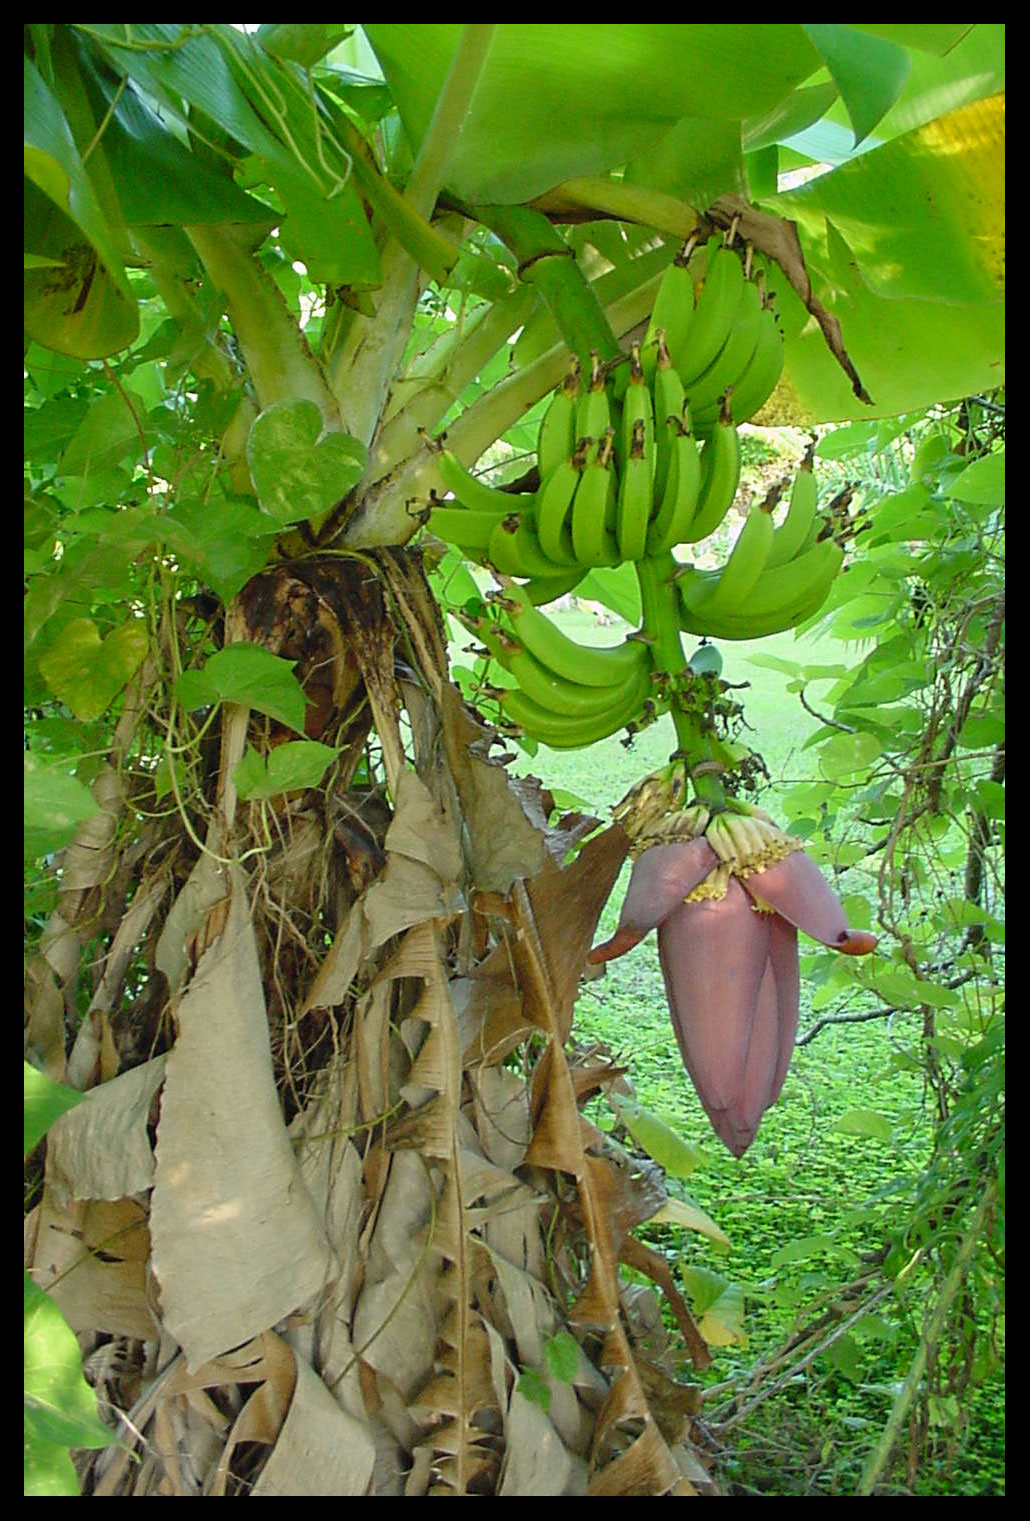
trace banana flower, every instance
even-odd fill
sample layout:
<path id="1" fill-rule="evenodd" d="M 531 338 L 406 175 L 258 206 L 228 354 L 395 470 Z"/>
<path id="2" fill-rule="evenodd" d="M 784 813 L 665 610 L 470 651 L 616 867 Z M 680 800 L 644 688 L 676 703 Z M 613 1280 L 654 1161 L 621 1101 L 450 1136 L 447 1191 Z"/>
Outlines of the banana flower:
<path id="1" fill-rule="evenodd" d="M 793 1052 L 799 1013 L 798 929 L 844 954 L 861 955 L 874 949 L 876 936 L 848 928 L 841 903 L 799 843 L 760 818 L 724 814 L 713 820 L 704 836 L 647 847 L 636 859 L 615 936 L 589 953 L 588 961 L 597 964 L 626 953 L 655 926 L 669 1009 L 683 1060 L 713 1128 L 738 1159 L 753 1141 L 763 1114 L 779 1097 Z"/>

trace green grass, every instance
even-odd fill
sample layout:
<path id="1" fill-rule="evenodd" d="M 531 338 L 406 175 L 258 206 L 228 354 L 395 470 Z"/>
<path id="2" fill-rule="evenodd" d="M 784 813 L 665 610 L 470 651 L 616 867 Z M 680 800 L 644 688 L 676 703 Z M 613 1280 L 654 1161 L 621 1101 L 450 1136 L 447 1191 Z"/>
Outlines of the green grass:
<path id="1" fill-rule="evenodd" d="M 643 1229 L 675 1266 L 707 1266 L 741 1285 L 745 1293 L 747 1346 L 720 1349 L 701 1383 L 720 1385 L 781 1345 L 818 1295 L 857 1276 L 861 1254 L 880 1248 L 929 1153 L 933 1127 L 921 1072 L 903 1061 L 904 1046 L 918 1044 L 917 1020 L 830 1027 L 796 1052 L 784 1089 L 749 1151 L 738 1162 L 715 1138 L 680 1060 L 668 1013 L 654 935 L 640 945 L 583 986 L 575 1010 L 573 1038 L 604 1041 L 627 1067 L 638 1098 L 704 1151 L 707 1166 L 689 1179 L 689 1196 L 716 1220 L 733 1242 L 729 1255 L 704 1239 L 669 1227 Z M 889 1297 L 838 1351 L 819 1361 L 730 1438 L 742 1493 L 852 1493 L 866 1452 L 887 1420 L 896 1383 L 904 1377 L 913 1344 L 913 1326 L 904 1326 L 904 1311 Z M 752 644 L 721 644 L 726 681 L 749 683 L 737 692 L 751 730 L 741 737 L 763 755 L 775 783 L 817 779 L 816 753 L 801 748 L 819 724 L 787 689 L 788 677 L 748 663 L 759 652 L 810 664 L 835 665 L 861 658 L 839 642 L 784 634 Z M 625 747 L 618 735 L 585 750 L 520 753 L 512 769 L 574 794 L 602 820 L 637 778 L 665 763 L 676 744 L 671 719 L 667 715 Z M 978 1432 L 976 1466 L 921 1480 L 921 1493 L 1002 1494 L 1004 1457 L 998 1412 L 1003 1397 L 999 1383 L 979 1390 L 971 1408 Z M 891 1124 L 892 1143 L 840 1133 L 832 1125 L 847 1109 L 875 1109 Z M 590 613 L 556 614 L 566 632 L 585 643 L 612 644 L 626 632 L 624 625 L 601 629 Z M 597 939 L 614 931 L 630 868 L 627 862 L 600 919 Z M 802 937 L 802 1032 L 813 1023 L 804 956 L 818 949 Z M 612 1115 L 603 1100 L 590 1110 L 597 1123 L 611 1129 Z M 823 685 L 814 683 L 806 695 L 817 711 Z M 802 1254 L 789 1263 L 776 1263 L 784 1247 Z M 761 801 L 776 815 L 776 793 L 770 789 Z"/>

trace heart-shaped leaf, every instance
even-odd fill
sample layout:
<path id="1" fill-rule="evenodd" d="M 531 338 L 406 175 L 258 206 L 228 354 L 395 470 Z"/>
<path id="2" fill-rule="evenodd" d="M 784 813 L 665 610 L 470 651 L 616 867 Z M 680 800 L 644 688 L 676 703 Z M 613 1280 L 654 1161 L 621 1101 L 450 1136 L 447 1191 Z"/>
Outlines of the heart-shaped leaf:
<path id="1" fill-rule="evenodd" d="M 691 1298 L 702 1336 L 710 1346 L 747 1345 L 747 1336 L 743 1329 L 744 1315 L 744 1298 L 741 1286 L 725 1279 L 708 1269 L 693 1266 L 683 1269 L 683 1281 L 686 1291 Z"/>
<path id="2" fill-rule="evenodd" d="M 343 433 L 330 433 L 319 441 L 323 421 L 317 405 L 307 399 L 273 404 L 254 421 L 247 443 L 247 459 L 262 510 L 282 525 L 303 520 L 320 520 L 360 479 L 368 465 L 368 452 L 359 440 Z"/>
<path id="3" fill-rule="evenodd" d="M 264 760 L 250 745 L 234 774 L 234 782 L 241 799 L 265 798 L 318 785 L 330 763 L 336 758 L 337 750 L 317 742 L 304 740 L 286 743 L 275 747 Z"/>
<path id="4" fill-rule="evenodd" d="M 99 717 L 129 680 L 143 660 L 147 646 L 147 630 L 143 619 L 131 619 L 102 640 L 98 629 L 91 619 L 83 618 L 70 621 L 40 661 L 40 669 L 49 688 L 80 720 L 87 722 Z"/>
<path id="5" fill-rule="evenodd" d="M 272 655 L 270 651 L 256 645 L 240 642 L 224 648 L 211 657 L 201 670 L 184 672 L 176 684 L 176 695 L 184 707 L 190 710 L 224 701 L 235 702 L 265 714 L 302 733 L 306 703 L 302 687 L 292 672 L 294 663 Z"/>

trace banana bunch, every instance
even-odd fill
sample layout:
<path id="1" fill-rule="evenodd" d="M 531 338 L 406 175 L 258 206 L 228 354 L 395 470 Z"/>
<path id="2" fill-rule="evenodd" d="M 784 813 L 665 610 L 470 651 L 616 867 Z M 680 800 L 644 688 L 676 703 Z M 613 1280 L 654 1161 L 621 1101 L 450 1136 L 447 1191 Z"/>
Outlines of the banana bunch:
<path id="1" fill-rule="evenodd" d="M 817 514 L 817 487 L 809 455 L 798 469 L 784 521 L 775 529 L 771 513 L 761 506 L 752 506 L 729 557 L 719 569 L 707 572 L 684 564 L 676 573 L 681 628 L 686 632 L 721 639 L 738 640 L 760 638 L 795 626 L 815 614 L 825 601 L 843 560 L 843 549 L 830 537 L 820 538 L 823 525 Z"/>
<path id="2" fill-rule="evenodd" d="M 434 444 L 441 481 L 454 501 L 432 500 L 426 526 L 473 561 L 492 569 L 503 587 L 487 612 L 481 606 L 463 619 L 490 657 L 514 684 L 492 690 L 502 715 L 533 739 L 557 748 L 579 747 L 655 715 L 674 695 L 656 651 L 669 621 L 681 631 L 710 638 L 749 639 L 789 628 L 818 611 L 840 566 L 843 552 L 831 539 L 820 539 L 814 475 L 807 459 L 796 479 L 786 519 L 775 529 L 770 510 L 752 509 L 727 562 L 715 572 L 676 563 L 672 550 L 706 540 L 723 522 L 736 496 L 742 467 L 738 426 L 763 406 L 783 371 L 783 345 L 775 313 L 735 249 L 716 236 L 707 243 L 703 283 L 697 296 L 689 267 L 693 242 L 665 269 L 644 339 L 621 368 L 602 365 L 595 351 L 588 376 L 575 357 L 542 417 L 537 440 L 538 488 L 531 492 L 504 491 L 479 480 L 441 443 Z M 636 563 L 642 587 L 675 580 L 675 595 L 658 596 L 643 629 L 613 650 L 579 645 L 550 622 L 540 606 L 573 590 L 592 568 Z M 669 669 L 678 669 L 667 645 Z"/>
<path id="3" fill-rule="evenodd" d="M 706 538 L 719 526 L 733 501 L 740 475 L 740 448 L 736 427 L 762 405 L 782 373 L 783 349 L 776 318 L 755 281 L 746 277 L 740 256 L 719 235 L 707 244 L 705 279 L 698 299 L 687 263 L 692 244 L 665 270 L 642 346 L 632 350 L 629 367 L 610 378 L 594 353 L 589 377 L 581 376 L 577 359 L 554 394 L 541 423 L 537 444 L 539 487 L 534 493 L 513 494 L 490 486 L 473 476 L 449 450 L 438 446 L 438 471 L 455 504 L 433 503 L 427 526 L 470 558 L 505 575 L 568 588 L 590 569 L 636 560 Z"/>
<path id="4" fill-rule="evenodd" d="M 533 603 L 524 586 L 505 580 L 501 593 L 492 599 L 492 616 L 475 613 L 461 613 L 463 622 L 504 670 L 518 683 L 516 687 L 496 688 L 491 692 L 504 716 L 533 739 L 555 748 L 578 748 L 593 743 L 640 719 L 652 690 L 650 653 L 646 644 L 631 637 L 611 649 L 582 645 L 557 628 Z"/>

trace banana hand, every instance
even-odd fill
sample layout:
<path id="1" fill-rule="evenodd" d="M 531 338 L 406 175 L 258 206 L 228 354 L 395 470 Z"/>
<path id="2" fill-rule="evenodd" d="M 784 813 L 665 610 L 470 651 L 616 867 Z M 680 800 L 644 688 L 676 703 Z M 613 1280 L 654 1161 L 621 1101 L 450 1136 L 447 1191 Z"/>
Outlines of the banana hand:
<path id="1" fill-rule="evenodd" d="M 654 498 L 657 503 L 663 500 L 668 477 L 674 434 L 669 427 L 670 419 L 683 420 L 686 399 L 681 379 L 673 365 L 665 341 L 663 330 L 659 329 L 657 336 L 657 365 L 653 377 L 656 457 Z"/>
<path id="2" fill-rule="evenodd" d="M 499 521 L 491 533 L 486 555 L 496 570 L 506 575 L 525 577 L 552 577 L 561 575 L 568 567 L 552 560 L 542 549 L 534 524 L 530 519 L 509 515 Z"/>
<path id="3" fill-rule="evenodd" d="M 526 493 L 518 494 L 502 490 L 488 485 L 472 474 L 450 450 L 437 446 L 436 461 L 440 476 L 446 488 L 452 492 L 461 506 L 471 511 L 498 512 L 511 513 L 521 511 L 533 504 L 533 495 Z"/>
<path id="4" fill-rule="evenodd" d="M 501 708 L 529 737 L 555 749 L 581 748 L 607 737 L 621 728 L 636 721 L 642 716 L 651 686 L 649 673 L 643 673 L 626 691 L 616 704 L 609 703 L 601 713 L 578 718 L 557 714 L 541 706 L 517 689 L 506 691 L 500 697 Z"/>
<path id="5" fill-rule="evenodd" d="M 693 571 L 679 578 L 680 625 L 685 632 L 722 639 L 741 640 L 760 638 L 796 626 L 814 615 L 824 603 L 843 560 L 843 550 L 831 539 L 826 539 L 788 564 L 766 569 L 758 579 L 749 595 L 746 611 L 711 613 L 700 600 L 696 579 L 711 574 Z"/>
<path id="6" fill-rule="evenodd" d="M 767 306 L 760 312 L 756 345 L 749 364 L 734 386 L 730 404 L 731 418 L 737 424 L 746 421 L 757 414 L 774 390 L 782 372 L 784 361 L 784 347 L 777 317 L 772 308 Z M 698 426 L 707 429 L 714 425 L 718 409 L 714 406 L 709 413 L 698 419 Z"/>
<path id="7" fill-rule="evenodd" d="M 619 686 L 628 677 L 650 666 L 647 646 L 637 640 L 629 640 L 610 648 L 583 645 L 568 636 L 533 606 L 525 588 L 506 584 L 502 594 L 513 629 L 521 645 L 532 653 L 546 668 L 570 681 L 608 689 Z"/>
<path id="8" fill-rule="evenodd" d="M 572 504 L 572 540 L 576 561 L 590 567 L 617 564 L 619 559 L 618 545 L 607 525 L 609 515 L 614 513 L 616 502 L 616 477 L 612 464 L 614 429 L 608 426 L 596 457 L 585 464 Z"/>
<path id="9" fill-rule="evenodd" d="M 687 265 L 694 241 L 689 239 L 682 252 L 666 270 L 659 287 L 641 349 L 641 362 L 645 380 L 651 384 L 658 361 L 658 333 L 663 331 L 665 343 L 675 363 L 685 345 L 694 314 L 695 304 L 693 280 Z"/>
<path id="10" fill-rule="evenodd" d="M 617 508 L 617 538 L 619 555 L 622 561 L 634 561 L 642 558 L 646 551 L 649 523 L 651 514 L 653 466 L 646 453 L 645 423 L 639 418 L 635 424 L 633 438 L 629 454 L 624 463 L 620 481 Z"/>
<path id="11" fill-rule="evenodd" d="M 592 366 L 588 389 L 577 401 L 575 412 L 575 437 L 601 440 L 611 423 L 610 404 L 606 388 L 604 371 L 600 363 L 598 351 L 591 350 Z"/>
<path id="12" fill-rule="evenodd" d="M 795 478 L 787 513 L 782 524 L 775 532 L 768 563 L 770 567 L 787 563 L 798 556 L 811 528 L 816 515 L 818 492 L 810 452 L 803 461 Z"/>
<path id="13" fill-rule="evenodd" d="M 761 301 L 757 286 L 753 281 L 745 281 L 729 334 L 715 359 L 686 389 L 693 418 L 698 419 L 710 408 L 714 408 L 730 388 L 735 389 L 752 360 L 758 340 L 761 312 Z"/>
<path id="14" fill-rule="evenodd" d="M 588 441 L 583 439 L 569 458 L 563 459 L 548 476 L 542 477 L 542 484 L 536 495 L 536 525 L 541 546 L 546 554 L 558 564 L 576 564 L 577 560 L 572 542 L 570 513 L 575 494 L 580 482 L 588 450 Z"/>

